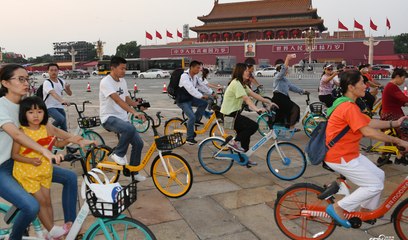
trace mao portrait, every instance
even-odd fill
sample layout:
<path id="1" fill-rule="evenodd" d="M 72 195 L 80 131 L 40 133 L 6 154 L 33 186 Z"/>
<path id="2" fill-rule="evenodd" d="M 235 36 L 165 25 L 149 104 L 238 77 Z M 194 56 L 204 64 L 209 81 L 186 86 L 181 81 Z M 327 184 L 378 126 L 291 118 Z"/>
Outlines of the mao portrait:
<path id="1" fill-rule="evenodd" d="M 246 43 L 245 46 L 245 57 L 255 57 L 255 44 L 253 43 Z"/>

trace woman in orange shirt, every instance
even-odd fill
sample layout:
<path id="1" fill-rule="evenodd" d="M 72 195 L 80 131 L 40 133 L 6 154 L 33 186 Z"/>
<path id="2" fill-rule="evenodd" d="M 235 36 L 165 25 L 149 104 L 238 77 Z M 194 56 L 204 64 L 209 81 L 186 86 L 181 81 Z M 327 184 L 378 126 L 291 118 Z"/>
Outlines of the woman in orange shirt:
<path id="1" fill-rule="evenodd" d="M 363 77 L 359 71 L 352 70 L 346 72 L 341 75 L 340 86 L 344 97 L 340 98 L 334 102 L 333 107 L 328 110 L 329 117 L 326 133 L 326 144 L 341 132 L 348 125 L 350 129 L 327 153 L 325 162 L 330 168 L 344 176 L 359 187 L 351 194 L 345 197 L 336 203 L 328 206 L 326 212 L 345 228 L 351 228 L 349 221 L 344 219 L 344 211 L 350 212 L 361 206 L 360 211 L 365 211 L 377 209 L 384 184 L 384 172 L 380 169 L 364 155 L 360 154 L 359 143 L 363 136 L 381 141 L 394 143 L 407 149 L 408 143 L 398 138 L 387 135 L 377 130 L 392 127 L 399 127 L 406 117 L 403 117 L 395 121 L 386 121 L 371 119 L 360 111 L 359 107 L 355 103 L 356 99 L 364 96 L 366 87 L 363 81 Z"/>

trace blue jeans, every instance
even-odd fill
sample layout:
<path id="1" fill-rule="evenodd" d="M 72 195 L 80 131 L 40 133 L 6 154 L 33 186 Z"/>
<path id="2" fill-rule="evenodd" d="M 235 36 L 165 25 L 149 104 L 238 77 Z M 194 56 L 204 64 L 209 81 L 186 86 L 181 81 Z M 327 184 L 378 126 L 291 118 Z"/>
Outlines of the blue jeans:
<path id="1" fill-rule="evenodd" d="M 110 116 L 102 125 L 105 129 L 109 131 L 114 132 L 120 135 L 118 145 L 114 151 L 117 156 L 122 157 L 126 155 L 129 145 L 132 145 L 130 160 L 130 165 L 135 166 L 140 165 L 141 159 L 141 154 L 144 144 L 139 134 L 134 127 L 130 122 L 124 121 L 114 116 Z"/>
<path id="2" fill-rule="evenodd" d="M 67 127 L 66 116 L 65 110 L 60 108 L 49 108 L 48 111 L 49 116 L 50 116 L 55 120 L 53 123 L 54 126 L 59 128 L 65 131 L 67 131 Z"/>
<path id="3" fill-rule="evenodd" d="M 21 185 L 16 181 L 12 175 L 12 172 L 14 161 L 10 159 L 0 165 L 0 180 L 1 184 L 0 191 L 0 197 L 11 203 L 21 210 L 15 218 L 13 228 L 9 239 L 21 239 L 25 230 L 29 225 L 37 216 L 40 207 L 38 202 L 32 195 L 25 191 Z M 73 221 L 76 216 L 77 179 L 77 177 L 75 173 L 69 170 L 63 169 L 58 167 L 54 167 L 53 178 L 53 182 L 64 184 L 63 191 L 63 199 L 64 217 L 66 221 Z"/>
<path id="4" fill-rule="evenodd" d="M 207 101 L 206 101 L 202 99 L 194 98 L 192 99 L 194 100 L 185 102 L 179 103 L 176 104 L 183 110 L 185 114 L 188 118 L 187 125 L 187 140 L 191 140 L 194 139 L 194 128 L 195 122 L 200 120 L 207 106 Z M 192 107 L 193 106 L 197 107 L 197 109 L 195 113 L 193 112 Z"/>

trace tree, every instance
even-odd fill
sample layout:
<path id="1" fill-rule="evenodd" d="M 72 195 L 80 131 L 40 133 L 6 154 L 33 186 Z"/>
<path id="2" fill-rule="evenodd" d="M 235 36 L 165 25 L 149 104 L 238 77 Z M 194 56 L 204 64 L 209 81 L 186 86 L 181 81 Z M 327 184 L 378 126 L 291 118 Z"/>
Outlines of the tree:
<path id="1" fill-rule="evenodd" d="M 137 45 L 137 43 L 136 41 L 132 41 L 124 44 L 120 44 L 116 49 L 116 56 L 119 56 L 125 58 L 139 58 L 140 56 L 140 49 L 141 45 Z"/>
<path id="2" fill-rule="evenodd" d="M 408 53 L 408 33 L 403 33 L 399 35 L 394 37 L 394 49 L 395 53 Z"/>

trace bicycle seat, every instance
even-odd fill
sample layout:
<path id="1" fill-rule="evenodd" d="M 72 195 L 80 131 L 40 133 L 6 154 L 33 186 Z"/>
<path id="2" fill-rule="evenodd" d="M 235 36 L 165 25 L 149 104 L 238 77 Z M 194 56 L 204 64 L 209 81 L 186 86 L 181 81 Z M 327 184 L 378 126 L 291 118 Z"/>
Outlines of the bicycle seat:
<path id="1" fill-rule="evenodd" d="M 332 169 L 323 161 L 322 163 L 322 167 L 327 170 L 332 172 L 336 172 Z"/>
<path id="2" fill-rule="evenodd" d="M 340 188 L 337 182 L 335 181 L 332 182 L 332 183 L 328 185 L 324 191 L 317 196 L 318 199 L 322 200 L 326 199 L 331 196 L 335 194 L 339 191 Z"/>

